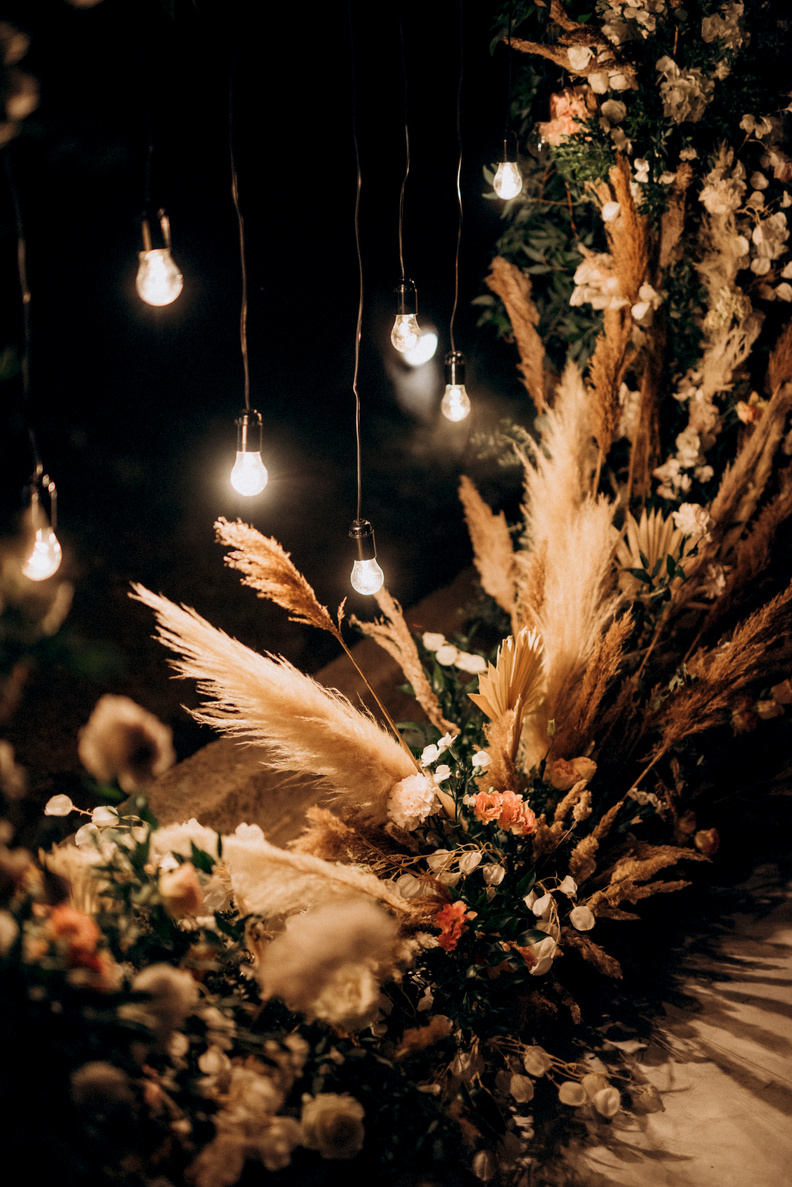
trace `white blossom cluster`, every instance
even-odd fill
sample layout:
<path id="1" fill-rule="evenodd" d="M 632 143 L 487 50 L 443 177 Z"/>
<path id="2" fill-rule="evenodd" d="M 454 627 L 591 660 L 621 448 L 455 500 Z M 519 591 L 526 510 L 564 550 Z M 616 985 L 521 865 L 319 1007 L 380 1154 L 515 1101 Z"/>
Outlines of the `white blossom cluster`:
<path id="1" fill-rule="evenodd" d="M 741 22 L 744 12 L 744 6 L 741 0 L 723 5 L 720 14 L 714 14 L 703 18 L 701 28 L 702 39 L 709 44 L 718 39 L 727 49 L 737 50 L 745 43 L 745 37 Z"/>
<path id="2" fill-rule="evenodd" d="M 736 212 L 742 204 L 747 190 L 745 168 L 741 161 L 734 162 L 734 151 L 730 148 L 726 153 L 722 154 L 716 165 L 705 177 L 700 199 L 710 214 L 724 214 Z"/>
<path id="3" fill-rule="evenodd" d="M 596 253 L 579 244 L 579 249 L 585 258 L 576 270 L 574 276 L 575 287 L 570 298 L 570 306 L 589 304 L 596 310 L 615 309 L 623 307 L 627 302 L 621 294 L 611 255 L 607 253 Z"/>
<path id="4" fill-rule="evenodd" d="M 676 450 L 663 465 L 654 470 L 654 477 L 661 481 L 657 493 L 667 499 L 676 499 L 690 490 L 694 477 L 702 482 L 708 481 L 714 474 L 713 468 L 707 463 L 702 447 L 702 436 L 690 423 L 687 428 L 676 437 Z"/>
<path id="5" fill-rule="evenodd" d="M 681 69 L 668 55 L 657 60 L 656 67 L 661 76 L 659 87 L 665 116 L 676 123 L 695 122 L 700 120 L 714 92 L 714 81 L 710 79 L 698 68 Z"/>
<path id="6" fill-rule="evenodd" d="M 667 14 L 667 5 L 665 0 L 599 0 L 598 12 L 603 21 L 602 32 L 615 45 L 620 45 L 626 41 L 644 39 L 656 32 L 658 20 Z"/>
<path id="7" fill-rule="evenodd" d="M 603 49 L 598 50 L 596 57 L 597 64 L 602 63 L 602 69 L 590 69 L 590 65 L 595 56 L 595 52 L 590 46 L 580 45 L 574 45 L 568 48 L 567 54 L 570 68 L 574 73 L 586 73 L 589 86 L 595 94 L 604 94 L 610 90 L 619 91 L 627 90 L 630 85 L 629 80 L 619 68 L 608 67 L 606 63 L 608 59 Z"/>

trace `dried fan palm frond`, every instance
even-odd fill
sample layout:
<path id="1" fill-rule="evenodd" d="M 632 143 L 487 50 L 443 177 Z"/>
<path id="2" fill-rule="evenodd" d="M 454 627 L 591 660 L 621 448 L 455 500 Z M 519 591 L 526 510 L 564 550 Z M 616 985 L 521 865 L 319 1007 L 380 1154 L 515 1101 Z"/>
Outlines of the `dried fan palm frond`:
<path id="1" fill-rule="evenodd" d="M 515 636 L 509 635 L 498 650 L 495 666 L 488 664 L 487 671 L 479 676 L 479 692 L 468 696 L 492 722 L 498 723 L 511 711 L 515 715 L 510 730 L 509 757 L 514 760 L 521 735 L 524 716 L 536 710 L 542 698 L 544 679 L 542 640 L 535 631 L 524 628 Z"/>
<path id="2" fill-rule="evenodd" d="M 619 587 L 626 596 L 631 598 L 640 593 L 649 594 L 660 586 L 668 586 L 667 560 L 669 556 L 677 563 L 682 560 L 685 536 L 682 530 L 674 526 L 672 516 L 664 517 L 661 511 L 655 510 L 647 514 L 645 507 L 638 522 L 628 510 L 626 515 L 623 533 L 616 547 L 615 558 L 619 571 Z M 650 579 L 649 584 L 642 581 L 629 570 L 645 570 Z"/>
<path id="3" fill-rule="evenodd" d="M 511 618 L 514 633 L 520 628 L 516 618 L 515 572 L 515 557 L 509 530 L 504 513 L 494 514 L 481 497 L 473 482 L 463 474 L 459 486 L 459 495 L 474 553 L 474 562 L 481 581 L 482 587 Z"/>
<path id="4" fill-rule="evenodd" d="M 384 587 L 374 595 L 378 605 L 384 616 L 383 621 L 365 622 L 354 616 L 350 619 L 351 623 L 368 636 L 372 638 L 399 664 L 406 679 L 411 685 L 416 698 L 431 723 L 443 733 L 457 734 L 459 727 L 443 718 L 439 702 L 424 671 L 416 645 L 405 619 L 400 605 Z"/>
<path id="5" fill-rule="evenodd" d="M 278 919 L 335 900 L 359 899 L 378 902 L 385 905 L 399 917 L 409 915 L 411 909 L 396 891 L 369 872 L 344 864 L 326 861 L 306 853 L 284 850 L 266 841 L 261 830 L 255 826 L 241 825 L 235 834 L 223 837 L 223 862 L 230 876 L 234 894 L 242 914 L 260 914 L 266 919 Z"/>
<path id="6" fill-rule="evenodd" d="M 200 691 L 211 698 L 202 708 L 193 711 L 193 717 L 227 734 L 258 745 L 265 763 L 278 770 L 297 770 L 315 775 L 324 787 L 332 790 L 346 809 L 356 809 L 369 818 L 385 821 L 388 796 L 396 783 L 414 773 L 415 765 L 411 756 L 368 715 L 355 709 L 339 692 L 326 689 L 280 657 L 261 656 L 210 625 L 194 611 L 177 605 L 135 584 L 133 596 L 155 611 L 158 623 L 158 640 L 178 655 L 173 665 L 180 676 L 197 680 Z"/>
<path id="7" fill-rule="evenodd" d="M 225 565 L 244 573 L 242 583 L 254 589 L 259 596 L 275 603 L 288 611 L 290 620 L 327 631 L 338 639 L 340 633 L 327 608 L 320 604 L 314 590 L 292 562 L 290 556 L 274 538 L 267 538 L 255 529 L 239 520 L 232 523 L 220 517 L 214 525 L 218 542 L 235 550 L 225 555 Z"/>
<path id="8" fill-rule="evenodd" d="M 536 329 L 540 317 L 531 296 L 531 281 L 529 275 L 502 257 L 497 256 L 492 260 L 490 273 L 485 277 L 485 283 L 502 301 L 506 309 L 520 356 L 518 367 L 524 385 L 540 414 L 544 411 L 546 400 L 546 385 L 544 371 L 545 353 L 543 343 Z"/>

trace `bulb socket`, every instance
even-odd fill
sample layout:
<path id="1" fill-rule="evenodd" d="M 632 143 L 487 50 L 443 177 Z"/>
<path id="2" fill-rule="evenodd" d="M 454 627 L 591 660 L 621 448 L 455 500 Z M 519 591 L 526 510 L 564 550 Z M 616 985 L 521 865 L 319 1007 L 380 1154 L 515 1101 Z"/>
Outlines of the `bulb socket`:
<path id="1" fill-rule="evenodd" d="M 347 535 L 355 541 L 358 561 L 374 560 L 376 556 L 375 538 L 371 523 L 364 519 L 356 519 L 352 524 Z"/>
<path id="2" fill-rule="evenodd" d="M 445 357 L 444 364 L 445 382 L 447 386 L 463 386 L 465 382 L 466 361 L 463 353 L 456 351 L 449 351 Z"/>
<path id="3" fill-rule="evenodd" d="M 261 414 L 255 409 L 243 409 L 237 417 L 235 422 L 237 427 L 237 453 L 245 452 L 261 453 L 263 442 L 263 424 Z"/>
<path id="4" fill-rule="evenodd" d="M 28 504 L 35 527 L 48 523 L 54 531 L 57 526 L 57 491 L 55 482 L 51 480 L 49 476 L 43 472 L 43 467 L 39 462 L 27 487 Z M 42 504 L 42 496 L 49 503 L 49 517 Z"/>
<path id="5" fill-rule="evenodd" d="M 402 277 L 395 291 L 398 296 L 398 302 L 397 315 L 417 315 L 417 289 L 414 282 L 410 278 Z"/>
<path id="6" fill-rule="evenodd" d="M 164 209 L 160 209 L 157 213 L 156 217 L 159 223 L 161 242 L 161 246 L 170 251 L 171 249 L 171 241 L 170 224 L 169 219 Z M 151 231 L 151 224 L 147 214 L 142 216 L 141 223 L 141 227 L 143 247 L 144 253 L 153 250 L 153 243 Z"/>

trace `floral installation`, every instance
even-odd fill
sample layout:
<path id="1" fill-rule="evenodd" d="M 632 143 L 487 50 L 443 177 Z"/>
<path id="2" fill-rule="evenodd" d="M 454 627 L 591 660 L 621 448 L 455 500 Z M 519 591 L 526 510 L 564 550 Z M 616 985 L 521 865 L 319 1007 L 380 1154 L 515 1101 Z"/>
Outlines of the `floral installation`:
<path id="1" fill-rule="evenodd" d="M 585 1183 L 578 1149 L 664 1107 L 639 1058 L 643 1042 L 614 1016 L 632 935 L 673 910 L 674 897 L 724 859 L 742 816 L 720 793 L 734 762 L 763 760 L 766 785 L 789 734 L 792 586 L 776 559 L 792 510 L 792 329 L 788 214 L 792 165 L 784 140 L 786 101 L 759 57 L 770 43 L 766 4 L 600 0 L 586 9 L 553 1 L 515 5 L 513 48 L 525 61 L 515 105 L 545 96 L 550 119 L 523 129 L 525 195 L 512 201 L 481 305 L 486 320 L 513 337 L 534 414 L 488 444 L 519 469 L 522 496 L 515 523 L 490 508 L 466 476 L 459 492 L 484 597 L 454 635 L 410 630 L 398 602 L 382 589 L 376 621 L 349 620 L 397 660 L 415 697 L 417 721 L 395 724 L 379 701 L 381 722 L 277 656 L 256 654 L 187 609 L 136 585 L 179 676 L 195 681 L 204 700 L 195 718 L 251 746 L 273 770 L 311 775 L 318 792 L 301 837 L 283 849 L 245 821 L 221 836 L 194 820 L 156 825 L 142 792 L 172 758 L 170 739 L 142 708 L 101 702 L 79 740 L 81 758 L 95 779 L 118 782 L 117 800 L 84 810 L 59 792 L 46 805 L 51 818 L 88 817 L 73 836 L 34 856 L 0 832 L 0 964 L 4 994 L 27 1030 L 42 1034 L 57 1063 L 47 1098 L 67 1182 L 112 1181 L 127 1187 L 231 1187 L 259 1167 L 285 1181 L 330 1183 L 370 1174 L 385 1183 Z M 333 618 L 280 544 L 245 524 L 218 520 L 216 534 L 243 583 L 302 623 L 330 633 L 348 654 L 343 605 Z M 9 802 L 23 794 L 24 776 L 8 748 L 0 752 L 0 777 Z"/>

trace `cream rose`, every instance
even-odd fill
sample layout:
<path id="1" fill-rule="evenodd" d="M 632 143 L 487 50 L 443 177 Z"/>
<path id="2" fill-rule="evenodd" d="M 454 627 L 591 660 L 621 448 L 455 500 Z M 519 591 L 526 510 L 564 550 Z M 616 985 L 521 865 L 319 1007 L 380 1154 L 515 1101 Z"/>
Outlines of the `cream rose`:
<path id="1" fill-rule="evenodd" d="M 340 1160 L 353 1158 L 362 1148 L 365 1132 L 363 1124 L 364 1108 L 356 1099 L 348 1095 L 328 1093 L 304 1100 L 301 1117 L 304 1147 L 317 1150 L 326 1159 Z"/>

